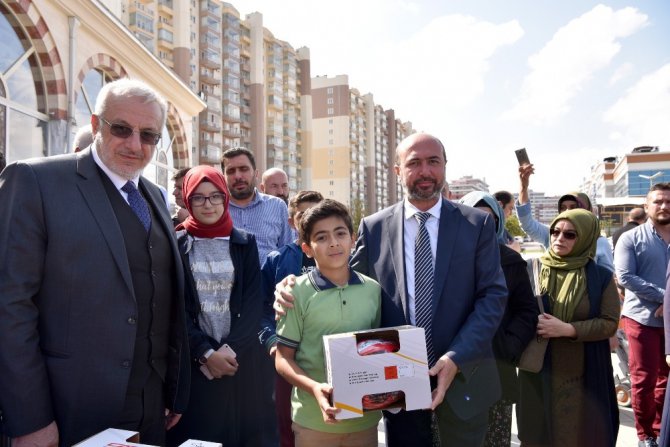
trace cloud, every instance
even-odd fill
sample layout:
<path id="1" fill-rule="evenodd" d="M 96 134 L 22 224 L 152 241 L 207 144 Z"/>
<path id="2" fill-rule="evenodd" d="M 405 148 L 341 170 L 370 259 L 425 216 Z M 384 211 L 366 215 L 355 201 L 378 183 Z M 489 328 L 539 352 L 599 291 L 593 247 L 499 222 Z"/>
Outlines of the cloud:
<path id="1" fill-rule="evenodd" d="M 609 81 L 609 85 L 612 86 L 616 84 L 616 83 L 632 74 L 634 68 L 633 64 L 629 63 L 624 63 L 623 65 L 619 66 L 615 72 L 612 76 Z"/>
<path id="2" fill-rule="evenodd" d="M 516 20 L 499 24 L 483 21 L 471 16 L 459 15 L 446 15 L 435 18 L 403 40 L 385 47 L 374 57 L 375 61 L 364 70 L 365 77 L 357 88 L 364 90 L 373 88 L 375 102 L 386 108 L 394 108 L 398 116 L 412 121 L 418 130 L 447 133 L 454 138 L 453 127 L 457 126 L 455 117 L 462 113 L 463 109 L 474 103 L 485 92 L 485 78 L 491 67 L 491 58 L 503 47 L 511 45 L 523 36 L 524 31 Z"/>
<path id="3" fill-rule="evenodd" d="M 503 118 L 538 124 L 552 124 L 570 111 L 570 102 L 593 76 L 597 71 L 607 66 L 621 48 L 620 40 L 636 32 L 648 23 L 647 16 L 631 6 L 615 11 L 606 6 L 598 5 L 590 11 L 571 21 L 556 32 L 551 40 L 537 53 L 529 57 L 528 63 L 531 70 L 523 82 L 520 98 L 514 106 L 503 114 Z"/>
<path id="4" fill-rule="evenodd" d="M 613 105 L 603 114 L 603 121 L 616 126 L 611 135 L 617 135 L 616 141 L 621 142 L 631 148 L 636 146 L 647 145 L 659 145 L 664 146 L 670 144 L 670 83 L 670 62 L 657 70 L 643 77 L 633 86 Z"/>

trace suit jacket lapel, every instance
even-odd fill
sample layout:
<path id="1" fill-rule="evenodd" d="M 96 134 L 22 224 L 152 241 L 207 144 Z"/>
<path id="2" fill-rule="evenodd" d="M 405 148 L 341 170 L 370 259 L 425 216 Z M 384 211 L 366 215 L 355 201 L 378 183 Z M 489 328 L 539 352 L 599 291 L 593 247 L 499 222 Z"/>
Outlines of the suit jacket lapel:
<path id="1" fill-rule="evenodd" d="M 452 213 L 457 212 L 457 208 L 446 199 L 442 199 L 442 204 L 440 216 L 437 245 L 434 280 L 433 315 L 439 301 L 443 296 L 446 280 L 453 254 L 460 223 L 460 219 L 454 219 Z"/>
<path id="2" fill-rule="evenodd" d="M 130 270 L 122 232 L 119 226 L 114 212 L 101 179 L 99 171 L 89 148 L 81 152 L 77 160 L 77 185 L 98 225 L 110 251 L 131 294 L 134 298 L 134 292 Z"/>
<path id="3" fill-rule="evenodd" d="M 393 209 L 387 218 L 387 223 L 386 227 L 388 231 L 386 236 L 390 242 L 390 253 L 397 282 L 397 290 L 402 303 L 402 307 L 405 315 L 406 321 L 409 321 L 409 314 L 407 298 L 404 249 L 404 202 L 400 201 Z"/>

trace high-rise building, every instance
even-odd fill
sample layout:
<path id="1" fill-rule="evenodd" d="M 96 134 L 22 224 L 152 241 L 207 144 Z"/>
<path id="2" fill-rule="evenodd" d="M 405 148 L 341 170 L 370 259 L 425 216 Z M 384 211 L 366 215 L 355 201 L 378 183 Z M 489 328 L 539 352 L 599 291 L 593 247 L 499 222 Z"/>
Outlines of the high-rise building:
<path id="1" fill-rule="evenodd" d="M 470 192 L 477 191 L 489 192 L 489 186 L 486 181 L 472 176 L 464 176 L 449 182 L 449 190 L 451 193 L 451 200 L 458 200 Z"/>
<path id="2" fill-rule="evenodd" d="M 360 206 L 367 215 L 398 201 L 400 196 L 396 176 L 392 174 L 395 148 L 398 142 L 413 132 L 411 123 L 401 123 L 395 119 L 393 111 L 384 111 L 383 107 L 375 105 L 372 94 L 361 95 L 358 90 L 349 86 L 348 76 L 340 75 L 332 78 L 319 76 L 312 79 L 312 131 L 311 188 L 321 191 L 325 196 L 342 202 L 353 208 Z"/>

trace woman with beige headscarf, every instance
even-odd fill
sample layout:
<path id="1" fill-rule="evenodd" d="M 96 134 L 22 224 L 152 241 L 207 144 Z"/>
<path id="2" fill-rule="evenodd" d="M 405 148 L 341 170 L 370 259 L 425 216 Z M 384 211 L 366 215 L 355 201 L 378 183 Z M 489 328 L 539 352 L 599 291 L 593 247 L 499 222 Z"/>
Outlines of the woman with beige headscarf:
<path id="1" fill-rule="evenodd" d="M 598 219 L 592 213 L 582 209 L 573 209 L 559 214 L 550 225 L 550 249 L 541 257 L 540 291 L 543 296 L 545 311 L 539 318 L 536 335 L 550 339 L 542 370 L 538 373 L 520 372 L 520 396 L 517 412 L 520 438 L 523 446 L 615 446 L 618 432 L 618 413 L 608 339 L 615 333 L 619 321 L 620 305 L 612 274 L 608 269 L 597 266 L 593 260 L 599 231 Z"/>

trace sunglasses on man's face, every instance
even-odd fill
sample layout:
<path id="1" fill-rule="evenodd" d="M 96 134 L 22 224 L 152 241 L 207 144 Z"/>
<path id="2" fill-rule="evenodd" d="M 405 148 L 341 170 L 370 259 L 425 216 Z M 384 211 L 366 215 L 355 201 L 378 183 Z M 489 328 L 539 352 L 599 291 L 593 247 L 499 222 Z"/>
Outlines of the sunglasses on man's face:
<path id="1" fill-rule="evenodd" d="M 558 238 L 561 234 L 562 233 L 564 238 L 568 240 L 575 240 L 578 236 L 576 232 L 571 230 L 563 230 L 563 231 L 557 228 L 555 228 L 550 230 L 550 233 L 552 237 Z"/>
<path id="2" fill-rule="evenodd" d="M 132 136 L 136 132 L 132 127 L 118 123 L 111 123 L 103 118 L 99 117 L 101 121 L 109 126 L 112 135 L 119 138 L 126 139 Z M 146 130 L 140 130 L 139 133 L 141 144 L 157 145 L 161 138 L 161 134 Z"/>

